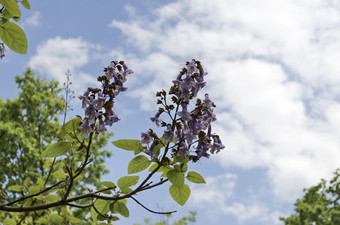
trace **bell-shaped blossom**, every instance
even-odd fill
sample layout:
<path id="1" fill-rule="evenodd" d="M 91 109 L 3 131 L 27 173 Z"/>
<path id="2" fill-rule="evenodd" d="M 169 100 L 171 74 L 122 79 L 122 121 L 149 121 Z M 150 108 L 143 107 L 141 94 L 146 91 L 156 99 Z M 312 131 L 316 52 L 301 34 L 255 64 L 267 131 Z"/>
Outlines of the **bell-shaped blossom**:
<path id="1" fill-rule="evenodd" d="M 187 121 L 191 119 L 191 114 L 192 113 L 188 112 L 187 108 L 187 104 L 182 103 L 184 104 L 180 105 L 182 106 L 182 111 L 177 112 L 177 115 L 180 116 L 181 119 L 185 121 Z"/>
<path id="2" fill-rule="evenodd" d="M 143 144 L 148 144 L 153 140 L 151 136 L 152 131 L 150 128 L 148 131 L 144 132 L 141 133 L 141 139 L 142 137 L 141 142 Z"/>
<path id="3" fill-rule="evenodd" d="M 170 124 L 169 125 L 168 123 L 167 128 L 164 132 L 163 136 L 165 144 L 167 144 L 173 140 L 174 136 L 174 131 L 173 133 L 172 128 Z"/>
<path id="4" fill-rule="evenodd" d="M 93 132 L 93 130 L 90 126 L 89 124 L 89 120 L 86 118 L 82 125 L 79 128 L 79 129 L 82 133 L 82 135 L 84 138 L 88 137 L 88 134 L 92 132 Z"/>

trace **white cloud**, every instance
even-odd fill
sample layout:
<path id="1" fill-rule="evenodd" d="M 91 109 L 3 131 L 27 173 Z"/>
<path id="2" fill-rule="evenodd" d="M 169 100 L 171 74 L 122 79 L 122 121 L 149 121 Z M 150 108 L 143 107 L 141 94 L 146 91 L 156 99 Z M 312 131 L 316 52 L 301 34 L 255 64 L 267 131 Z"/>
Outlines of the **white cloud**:
<path id="1" fill-rule="evenodd" d="M 141 51 L 144 56 L 136 64 L 138 56 L 127 55 L 127 59 L 133 59 L 131 65 L 136 65 L 142 78 L 148 78 L 148 83 L 136 90 L 134 96 L 139 97 L 144 110 L 154 107 L 152 97 L 144 90 L 154 90 L 175 77 L 181 63 L 192 58 L 200 59 L 209 73 L 207 91 L 218 106 L 218 122 L 215 128 L 220 133 L 227 148 L 218 157 L 220 164 L 225 167 L 234 166 L 250 169 L 260 167 L 266 169 L 268 181 L 272 187 L 271 191 L 276 200 L 292 202 L 301 192 L 302 188 L 314 184 L 337 168 L 340 157 L 340 137 L 338 132 L 340 124 L 340 104 L 339 100 L 340 70 L 338 60 L 340 56 L 340 33 L 338 26 L 340 19 L 340 2 L 330 1 L 259 0 L 255 1 L 221 0 L 212 1 L 198 0 L 180 0 L 155 9 L 151 20 L 143 17 L 124 22 L 113 20 L 109 27 L 120 29 L 129 42 Z M 254 204 L 254 212 L 265 212 L 270 209 Z M 242 206 L 237 207 L 242 211 Z"/>
<path id="2" fill-rule="evenodd" d="M 59 81 L 62 85 L 66 80 L 65 74 L 69 69 L 72 75 L 72 80 L 77 81 L 73 83 L 73 87 L 77 93 L 83 92 L 85 90 L 86 84 L 91 84 L 96 83 L 96 79 L 90 75 L 86 73 L 81 71 L 82 67 L 89 63 L 90 57 L 90 53 L 97 48 L 96 46 L 83 40 L 82 38 L 72 38 L 64 39 L 60 37 L 55 37 L 48 40 L 42 43 L 37 47 L 36 54 L 32 56 L 29 62 L 30 67 L 38 71 L 42 74 L 48 76 L 53 79 Z"/>
<path id="3" fill-rule="evenodd" d="M 41 13 L 37 11 L 33 11 L 31 16 L 24 20 L 24 23 L 23 21 L 22 26 L 23 28 L 28 26 L 29 27 L 37 27 L 41 25 L 41 19 L 42 21 L 41 14 Z"/>
<path id="4" fill-rule="evenodd" d="M 235 216 L 240 223 L 253 221 L 260 222 L 264 222 L 267 224 L 278 224 L 278 217 L 283 214 L 276 210 L 272 210 L 267 206 L 259 201 L 257 198 L 247 199 L 242 198 L 235 200 L 234 198 L 237 180 L 237 175 L 229 173 L 228 174 L 212 177 L 208 177 L 206 180 L 207 184 L 201 186 L 197 185 L 192 185 L 192 193 L 189 202 L 192 205 L 199 208 L 204 208 L 208 210 L 207 214 L 212 222 L 213 223 L 216 218 L 225 218 L 228 216 Z"/>

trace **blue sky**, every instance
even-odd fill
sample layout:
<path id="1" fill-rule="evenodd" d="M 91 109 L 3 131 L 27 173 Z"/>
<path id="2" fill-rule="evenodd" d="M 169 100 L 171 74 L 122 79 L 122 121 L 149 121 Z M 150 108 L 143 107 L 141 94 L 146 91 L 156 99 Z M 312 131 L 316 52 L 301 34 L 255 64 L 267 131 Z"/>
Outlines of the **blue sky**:
<path id="1" fill-rule="evenodd" d="M 213 127 L 220 135 L 226 147 L 225 151 L 191 166 L 206 178 L 207 185 L 191 185 L 192 191 L 190 199 L 184 207 L 178 205 L 169 197 L 167 184 L 155 190 L 139 194 L 138 199 L 153 210 L 179 210 L 173 217 L 178 218 L 192 210 L 198 211 L 197 224 L 266 225 L 281 224 L 277 218 L 292 213 L 294 200 L 301 196 L 303 188 L 316 184 L 323 178 L 329 178 L 338 165 L 340 158 L 340 139 L 339 135 L 340 119 L 340 69 L 338 60 L 340 56 L 340 4 L 335 1 L 318 0 L 312 1 L 308 0 L 232 0 L 122 1 L 70 1 L 32 1 L 30 12 L 24 9 L 21 23 L 28 37 L 29 49 L 27 55 L 18 55 L 8 50 L 0 63 L 1 70 L 0 95 L 3 99 L 16 97 L 17 90 L 13 78 L 17 74 L 22 74 L 29 65 L 37 74 L 49 80 L 54 78 L 62 83 L 65 79 L 65 72 L 70 69 L 76 95 L 82 94 L 88 85 L 94 86 L 96 78 L 111 60 L 124 60 L 135 73 L 129 77 L 127 84 L 129 90 L 118 97 L 116 111 L 122 120 L 111 129 L 116 133 L 113 139 L 126 138 L 139 138 L 140 133 L 153 125 L 148 118 L 157 112 L 154 95 L 157 90 L 168 87 L 186 61 L 194 58 L 200 60 L 208 73 L 206 90 L 217 106 L 216 112 L 218 120 Z M 126 173 L 126 166 L 130 156 L 128 152 L 122 152 L 109 145 L 108 149 L 113 150 L 113 157 L 106 162 L 112 173 L 104 178 L 114 181 Z M 142 221 L 143 217 L 158 218 L 130 201 L 131 218 L 123 219 L 116 224 L 129 224 Z M 75 114 L 81 114 L 79 102 L 74 101 Z"/>

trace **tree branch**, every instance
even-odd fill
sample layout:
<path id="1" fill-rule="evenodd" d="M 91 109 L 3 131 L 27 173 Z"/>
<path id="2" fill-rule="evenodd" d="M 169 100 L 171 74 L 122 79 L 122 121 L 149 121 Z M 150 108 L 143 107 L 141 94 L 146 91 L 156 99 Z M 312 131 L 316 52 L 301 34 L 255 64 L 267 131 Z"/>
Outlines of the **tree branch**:
<path id="1" fill-rule="evenodd" d="M 145 206 L 133 197 L 131 196 L 130 198 L 132 199 L 138 204 L 148 211 L 155 214 L 168 214 L 166 215 L 171 214 L 176 212 L 178 211 L 163 212 L 159 212 L 151 210 Z"/>

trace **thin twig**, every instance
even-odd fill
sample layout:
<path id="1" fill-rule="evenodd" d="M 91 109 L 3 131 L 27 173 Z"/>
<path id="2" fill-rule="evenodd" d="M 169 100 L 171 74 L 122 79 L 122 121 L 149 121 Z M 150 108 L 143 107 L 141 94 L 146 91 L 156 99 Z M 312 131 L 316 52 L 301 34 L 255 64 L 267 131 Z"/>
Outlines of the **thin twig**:
<path id="1" fill-rule="evenodd" d="M 160 212 L 154 211 L 148 208 L 141 203 L 133 197 L 131 196 L 130 198 L 132 199 L 138 204 L 148 211 L 155 214 L 167 214 L 167 215 L 177 212 L 177 211 L 164 212 Z"/>

